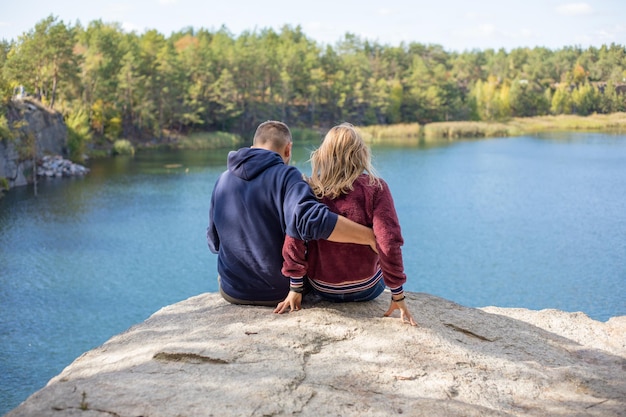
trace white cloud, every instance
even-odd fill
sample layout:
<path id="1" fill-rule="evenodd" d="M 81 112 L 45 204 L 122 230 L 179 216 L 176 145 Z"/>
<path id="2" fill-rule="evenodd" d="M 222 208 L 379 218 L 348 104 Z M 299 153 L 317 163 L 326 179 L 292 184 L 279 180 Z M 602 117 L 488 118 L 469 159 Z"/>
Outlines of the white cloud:
<path id="1" fill-rule="evenodd" d="M 593 11 L 591 6 L 586 3 L 581 2 L 579 3 L 573 3 L 563 4 L 557 7 L 556 10 L 559 14 L 568 16 L 587 15 Z"/>
<path id="2" fill-rule="evenodd" d="M 392 11 L 389 9 L 386 8 L 382 8 L 378 10 L 378 14 L 384 16 L 386 16 L 392 14 Z"/>

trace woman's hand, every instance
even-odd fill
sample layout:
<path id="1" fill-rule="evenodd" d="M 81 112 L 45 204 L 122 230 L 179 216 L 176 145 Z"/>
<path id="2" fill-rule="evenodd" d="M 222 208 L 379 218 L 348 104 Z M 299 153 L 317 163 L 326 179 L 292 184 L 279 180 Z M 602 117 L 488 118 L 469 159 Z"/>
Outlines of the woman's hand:
<path id="1" fill-rule="evenodd" d="M 290 291 L 284 301 L 279 303 L 273 312 L 276 313 L 281 314 L 287 311 L 288 307 L 290 312 L 301 310 L 302 293 L 298 293 L 293 291 Z"/>
<path id="2" fill-rule="evenodd" d="M 417 324 L 410 313 L 406 304 L 404 300 L 404 295 L 400 300 L 395 300 L 392 298 L 390 306 L 386 313 L 383 315 L 388 318 L 396 309 L 400 310 L 401 319 L 403 323 L 407 323 L 413 326 L 417 326 Z"/>

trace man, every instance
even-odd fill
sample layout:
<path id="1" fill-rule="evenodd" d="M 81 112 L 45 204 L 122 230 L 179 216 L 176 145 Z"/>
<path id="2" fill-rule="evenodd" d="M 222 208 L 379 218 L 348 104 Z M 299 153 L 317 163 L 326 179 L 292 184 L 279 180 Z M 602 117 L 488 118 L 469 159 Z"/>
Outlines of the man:
<path id="1" fill-rule="evenodd" d="M 371 229 L 351 221 L 330 211 L 326 206 L 318 202 L 297 168 L 288 165 L 291 159 L 292 143 L 291 133 L 286 124 L 276 121 L 267 121 L 258 126 L 254 136 L 252 147 L 229 152 L 226 170 L 217 180 L 212 194 L 207 239 L 210 250 L 218 255 L 218 270 L 220 291 L 225 300 L 235 304 L 245 304 L 275 306 L 284 300 L 290 289 L 289 279 L 282 274 L 282 245 L 286 234 L 301 240 L 325 239 L 337 242 L 364 244 L 375 248 L 375 239 Z M 298 292 L 302 288 L 291 288 Z"/>

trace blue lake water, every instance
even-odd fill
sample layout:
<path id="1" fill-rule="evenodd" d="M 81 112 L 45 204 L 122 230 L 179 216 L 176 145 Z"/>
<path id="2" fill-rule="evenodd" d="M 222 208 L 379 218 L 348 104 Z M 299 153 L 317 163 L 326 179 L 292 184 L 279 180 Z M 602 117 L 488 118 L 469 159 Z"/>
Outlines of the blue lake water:
<path id="1" fill-rule="evenodd" d="M 581 311 L 601 322 L 626 312 L 626 135 L 578 133 L 457 142 L 425 147 L 374 147 L 375 166 L 391 187 L 405 240 L 403 251 L 408 280 L 406 290 L 434 294 L 470 307 L 494 306 Z M 142 152 L 134 156 L 91 161 L 91 173 L 84 178 L 43 181 L 35 198 L 31 187 L 14 189 L 0 201 L 0 415 L 10 411 L 81 354 L 148 317 L 159 308 L 207 291 L 216 291 L 216 257 L 206 248 L 205 233 L 210 194 L 216 177 L 225 169 L 226 151 Z M 295 148 L 294 163 L 307 173 L 310 144 Z M 413 313 L 419 322 L 419 310 Z"/>

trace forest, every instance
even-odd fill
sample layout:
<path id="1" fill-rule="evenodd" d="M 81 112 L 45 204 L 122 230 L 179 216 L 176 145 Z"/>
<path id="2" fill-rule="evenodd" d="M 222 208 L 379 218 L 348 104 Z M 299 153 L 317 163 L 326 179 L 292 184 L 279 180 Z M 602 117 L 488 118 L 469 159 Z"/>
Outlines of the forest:
<path id="1" fill-rule="evenodd" d="M 63 114 L 70 131 L 70 146 L 73 152 L 80 152 L 88 141 L 107 144 L 122 138 L 137 140 L 160 140 L 172 135 L 188 135 L 195 132 L 225 131 L 249 134 L 261 120 L 280 119 L 295 127 L 326 127 L 345 120 L 361 126 L 450 121 L 500 121 L 515 117 L 571 114 L 584 115 L 620 112 L 626 110 L 626 48 L 615 44 L 585 48 L 568 45 L 554 51 L 543 47 L 492 50 L 446 51 L 443 46 L 416 42 L 393 45 L 381 44 L 347 33 L 333 45 L 321 44 L 306 36 L 300 27 L 283 26 L 279 31 L 270 28 L 243 32 L 235 37 L 226 27 L 215 30 L 185 28 L 168 36 L 151 29 L 143 33 L 125 32 L 118 23 L 91 22 L 86 25 L 66 23 L 50 15 L 14 40 L 0 40 L 0 138 L 11 137 L 14 127 L 4 111 L 16 94 L 24 94 L 38 99 L 47 106 Z"/>

